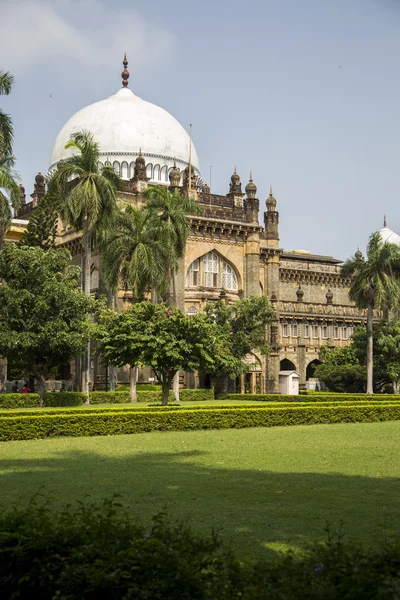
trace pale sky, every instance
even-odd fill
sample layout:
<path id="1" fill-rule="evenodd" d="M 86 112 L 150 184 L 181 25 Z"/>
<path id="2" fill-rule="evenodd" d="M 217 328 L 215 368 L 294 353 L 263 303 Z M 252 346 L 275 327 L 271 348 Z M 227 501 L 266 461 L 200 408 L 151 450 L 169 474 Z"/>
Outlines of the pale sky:
<path id="1" fill-rule="evenodd" d="M 263 211 L 271 182 L 280 213 L 280 245 L 287 250 L 300 248 L 345 259 L 359 247 L 364 250 L 369 234 L 382 226 L 384 212 L 389 226 L 400 234 L 400 0 L 1 0 L 0 68 L 13 72 L 16 81 L 11 98 L 0 97 L 1 106 L 13 116 L 16 134 L 14 148 L 19 172 L 28 196 L 31 192 L 36 171 L 47 172 L 52 145 L 61 127 L 78 110 L 116 92 L 120 88 L 123 53 L 127 51 L 130 75 L 129 86 L 135 94 L 168 110 L 187 130 L 193 123 L 193 140 L 199 156 L 203 179 L 209 180 L 209 166 L 213 165 L 212 192 L 226 194 L 235 164 L 245 187 L 251 168 Z"/>

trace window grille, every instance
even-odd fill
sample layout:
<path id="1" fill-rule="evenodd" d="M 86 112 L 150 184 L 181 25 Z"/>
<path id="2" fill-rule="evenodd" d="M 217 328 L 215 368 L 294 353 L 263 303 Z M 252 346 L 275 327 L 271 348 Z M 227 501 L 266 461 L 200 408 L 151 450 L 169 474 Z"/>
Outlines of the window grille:
<path id="1" fill-rule="evenodd" d="M 193 286 L 198 286 L 199 284 L 199 260 L 197 259 L 191 263 L 187 272 L 186 281 L 186 286 L 190 287 Z"/>
<path id="2" fill-rule="evenodd" d="M 189 306 L 186 311 L 186 313 L 188 316 L 192 316 L 198 313 L 198 309 L 194 306 Z"/>
<path id="3" fill-rule="evenodd" d="M 224 288 L 228 289 L 229 290 L 237 290 L 238 288 L 237 278 L 235 273 L 233 269 L 229 264 L 225 263 L 223 263 L 224 281 Z"/>

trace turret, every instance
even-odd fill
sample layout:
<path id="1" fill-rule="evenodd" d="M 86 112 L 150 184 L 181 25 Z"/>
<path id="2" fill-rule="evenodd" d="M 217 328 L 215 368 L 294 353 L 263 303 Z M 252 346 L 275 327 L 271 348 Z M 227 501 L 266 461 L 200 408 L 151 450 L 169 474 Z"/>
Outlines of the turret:
<path id="1" fill-rule="evenodd" d="M 33 203 L 33 207 L 36 207 L 41 199 L 45 194 L 45 177 L 41 174 L 40 170 L 35 178 L 34 190 L 31 196 Z"/>
<path id="2" fill-rule="evenodd" d="M 273 195 L 271 185 L 269 196 L 266 201 L 267 210 L 264 214 L 265 234 L 266 238 L 268 242 L 268 245 L 277 247 L 279 243 L 279 213 L 276 209 L 277 202 Z"/>
<path id="3" fill-rule="evenodd" d="M 231 177 L 231 182 L 229 188 L 229 192 L 227 195 L 227 197 L 232 199 L 234 206 L 242 207 L 243 203 L 243 198 L 244 194 L 242 192 L 242 188 L 240 180 L 240 177 L 237 172 L 235 166 L 234 171 Z"/>
<path id="4" fill-rule="evenodd" d="M 248 183 L 245 188 L 246 194 L 246 198 L 244 201 L 244 205 L 246 212 L 247 221 L 251 223 L 258 223 L 259 205 L 259 201 L 256 197 L 257 188 L 253 181 L 252 177 L 252 173 L 250 170 L 250 178 Z"/>
<path id="5" fill-rule="evenodd" d="M 180 187 L 181 178 L 181 174 L 180 170 L 177 166 L 176 164 L 176 160 L 174 157 L 174 165 L 169 174 L 169 178 L 170 184 L 169 188 L 171 192 Z"/>
<path id="6" fill-rule="evenodd" d="M 131 181 L 135 183 L 137 187 L 137 191 L 140 192 L 147 188 L 147 183 L 149 179 L 147 176 L 145 160 L 140 149 L 139 155 L 137 157 L 135 161 L 134 175 Z"/>

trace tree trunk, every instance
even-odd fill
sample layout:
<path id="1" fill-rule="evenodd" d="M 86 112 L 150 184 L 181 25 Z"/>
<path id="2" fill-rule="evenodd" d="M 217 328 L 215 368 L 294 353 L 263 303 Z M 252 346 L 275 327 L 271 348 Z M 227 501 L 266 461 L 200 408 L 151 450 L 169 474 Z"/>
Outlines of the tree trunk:
<path id="1" fill-rule="evenodd" d="M 367 311 L 367 394 L 373 394 L 373 308 L 372 304 L 368 304 Z"/>
<path id="2" fill-rule="evenodd" d="M 137 383 L 138 367 L 136 366 L 130 366 L 129 370 L 130 390 L 130 401 L 133 403 L 137 403 L 137 398 L 136 387 Z"/>
<path id="3" fill-rule="evenodd" d="M 0 393 L 5 393 L 6 391 L 7 375 L 7 360 L 6 358 L 0 357 Z"/>
<path id="4" fill-rule="evenodd" d="M 168 377 L 164 377 L 163 379 L 162 386 L 162 405 L 167 405 L 168 403 L 169 394 L 170 388 L 170 381 Z"/>
<path id="5" fill-rule="evenodd" d="M 91 287 L 91 234 L 87 233 L 86 247 L 85 260 L 85 276 L 84 278 L 85 294 L 90 297 Z M 90 388 L 90 339 L 88 342 L 87 350 L 84 357 L 83 366 L 84 375 L 83 379 L 84 387 L 82 390 L 86 395 L 85 404 L 90 404 L 90 395 L 89 397 Z"/>
<path id="6" fill-rule="evenodd" d="M 174 376 L 173 381 L 173 390 L 176 402 L 180 402 L 179 387 L 179 379 L 180 379 L 179 375 L 179 371 L 177 371 Z"/>
<path id="7" fill-rule="evenodd" d="M 39 393 L 40 399 L 40 406 L 43 407 L 44 405 L 45 382 L 45 378 L 41 375 L 37 375 L 36 380 L 37 384 L 36 385 L 38 395 Z"/>
<path id="8" fill-rule="evenodd" d="M 116 387 L 115 382 L 115 376 L 116 370 L 113 364 L 110 364 L 109 367 L 110 376 L 110 380 L 109 385 L 110 391 L 114 391 Z M 111 293 L 111 309 L 116 310 L 117 305 L 116 294 L 112 292 Z"/>

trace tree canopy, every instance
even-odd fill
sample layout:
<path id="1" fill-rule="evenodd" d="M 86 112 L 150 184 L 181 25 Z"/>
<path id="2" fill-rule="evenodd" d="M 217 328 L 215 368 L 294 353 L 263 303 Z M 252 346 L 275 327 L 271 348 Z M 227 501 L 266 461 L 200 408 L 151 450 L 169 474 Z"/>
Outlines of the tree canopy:
<path id="1" fill-rule="evenodd" d="M 27 376 L 32 376 L 37 379 L 39 392 L 43 393 L 44 380 L 54 373 L 57 368 L 81 354 L 87 343 L 93 326 L 85 315 L 95 310 L 95 300 L 82 294 L 78 286 L 79 270 L 71 265 L 71 255 L 65 250 L 50 250 L 46 252 L 40 248 L 18 247 L 13 244 L 6 244 L 0 254 L 0 279 L 4 280 L 0 288 L 0 355 L 6 357 L 12 365 L 19 368 Z"/>

